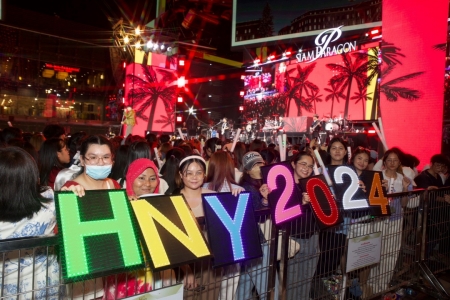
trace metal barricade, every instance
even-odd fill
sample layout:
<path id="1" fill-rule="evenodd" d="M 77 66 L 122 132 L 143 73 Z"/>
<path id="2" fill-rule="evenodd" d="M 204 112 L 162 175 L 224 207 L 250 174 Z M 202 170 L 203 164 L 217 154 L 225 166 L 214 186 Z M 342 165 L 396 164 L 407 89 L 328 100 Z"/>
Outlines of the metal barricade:
<path id="1" fill-rule="evenodd" d="M 283 243 L 284 250 L 292 249 L 291 243 L 294 239 L 300 246 L 300 250 L 293 255 L 286 254 L 280 265 L 280 278 L 281 284 L 280 299 L 367 299 L 374 298 L 419 280 L 419 268 L 417 263 L 420 257 L 421 226 L 422 218 L 420 205 L 423 201 L 424 190 L 413 191 L 413 192 L 394 194 L 390 195 L 391 217 L 371 217 L 368 212 L 363 210 L 350 212 L 342 211 L 344 222 L 338 226 L 324 230 L 319 231 L 301 220 L 305 216 L 293 222 L 284 228 L 285 236 Z M 357 239 L 370 234 L 381 235 L 381 258 L 379 263 L 368 266 L 346 273 L 347 247 L 350 239 Z"/>
<path id="2" fill-rule="evenodd" d="M 58 237 L 38 237 L 23 239 L 0 240 L 0 300 L 44 299 L 81 299 L 120 299 L 171 286 L 181 283 L 191 283 L 193 287 L 184 289 L 183 299 L 201 300 L 218 299 L 248 299 L 252 298 L 267 299 L 278 299 L 275 295 L 275 283 L 277 279 L 276 259 L 277 251 L 273 250 L 279 240 L 271 237 L 278 236 L 278 231 L 272 224 L 270 217 L 270 211 L 266 209 L 255 213 L 259 224 L 263 257 L 225 267 L 213 268 L 211 260 L 203 260 L 187 265 L 159 272 L 151 272 L 148 262 L 145 269 L 133 271 L 73 283 L 63 284 L 62 275 L 55 250 L 58 246 Z M 24 262 L 32 269 L 24 275 L 22 271 Z M 56 273 L 57 280 L 50 280 L 50 272 Z M 52 264 L 57 268 L 50 268 Z M 204 225 L 200 219 L 200 225 Z"/>
<path id="3" fill-rule="evenodd" d="M 424 203 L 424 207 L 423 234 L 421 244 L 420 261 L 419 265 L 423 275 L 428 284 L 424 289 L 432 287 L 437 292 L 440 297 L 450 297 L 449 293 L 445 289 L 435 275 L 450 269 L 450 206 L 450 188 L 439 189 L 427 191 Z"/>
<path id="4" fill-rule="evenodd" d="M 277 227 L 272 223 L 269 210 L 257 211 L 256 215 L 260 229 L 260 238 L 263 257 L 225 267 L 213 268 L 211 260 L 205 260 L 160 272 L 151 272 L 150 268 L 64 285 L 58 268 L 57 280 L 50 280 L 51 265 L 56 262 L 54 249 L 58 244 L 58 237 L 47 237 L 0 241 L 0 299 L 120 299 L 187 282 L 195 286 L 184 290 L 184 299 L 364 299 L 372 299 L 406 285 L 420 284 L 424 279 L 428 287 L 432 287 L 439 298 L 448 296 L 434 275 L 450 269 L 450 219 L 448 215 L 450 211 L 450 188 L 429 191 L 420 190 L 390 195 L 391 217 L 372 217 L 365 211 L 342 212 L 344 221 L 341 225 L 320 231 L 313 225 L 311 210 L 298 219 Z M 381 233 L 381 262 L 349 272 L 346 271 L 347 248 L 350 240 Z M 25 264 L 33 270 L 28 281 L 22 281 Z"/>

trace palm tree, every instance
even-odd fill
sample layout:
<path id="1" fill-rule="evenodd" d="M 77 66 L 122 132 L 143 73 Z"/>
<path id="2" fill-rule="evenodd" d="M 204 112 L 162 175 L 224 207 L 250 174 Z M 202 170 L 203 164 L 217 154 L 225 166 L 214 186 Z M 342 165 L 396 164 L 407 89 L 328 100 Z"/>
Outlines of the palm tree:
<path id="1" fill-rule="evenodd" d="M 400 53 L 401 49 L 388 42 L 381 42 L 381 49 L 378 47 L 371 48 L 366 51 L 361 52 L 354 54 L 357 56 L 368 61 L 367 68 L 367 72 L 368 76 L 366 80 L 366 86 L 370 84 L 371 82 L 375 82 L 375 91 L 374 96 L 372 100 L 371 119 L 376 119 L 378 111 L 380 111 L 379 106 L 380 88 L 379 83 L 382 74 L 380 60 L 388 66 L 400 65 L 402 64 L 398 57 L 405 57 L 405 54 Z"/>
<path id="2" fill-rule="evenodd" d="M 314 113 L 317 113 L 316 108 L 316 102 L 321 102 L 324 100 L 320 97 L 322 97 L 322 95 L 318 95 L 319 91 L 318 89 L 316 90 L 311 90 L 311 94 L 307 89 L 306 91 L 308 98 L 306 98 L 306 102 L 307 101 L 310 103 L 314 102 Z"/>
<path id="3" fill-rule="evenodd" d="M 341 88 L 339 84 L 333 83 L 334 84 L 330 83 L 329 84 L 331 87 L 331 89 L 327 88 L 323 89 L 331 94 L 329 94 L 326 96 L 325 101 L 327 101 L 331 100 L 332 102 L 330 116 L 331 118 L 333 115 L 334 101 L 336 100 L 339 104 L 339 98 L 343 99 L 346 97 L 345 96 L 342 92 L 343 88 Z"/>
<path id="4" fill-rule="evenodd" d="M 318 91 L 318 86 L 307 80 L 310 74 L 311 74 L 317 64 L 315 63 L 307 65 L 303 69 L 298 63 L 296 69 L 292 69 L 288 71 L 288 74 L 297 70 L 297 75 L 294 77 L 288 76 L 290 90 L 287 92 L 289 96 L 287 106 L 287 113 L 289 113 L 291 99 L 294 99 L 298 109 L 297 116 L 301 116 L 301 109 L 302 107 L 309 111 L 313 108 L 308 102 L 305 97 L 302 96 L 303 90 L 309 89 L 313 91 Z"/>
<path id="5" fill-rule="evenodd" d="M 136 116 L 148 122 L 148 130 L 151 130 L 156 109 L 159 98 L 163 101 L 166 111 L 172 107 L 173 108 L 175 101 L 176 89 L 177 89 L 176 85 L 167 85 L 176 81 L 176 77 L 173 72 L 161 69 L 156 70 L 151 66 L 143 66 L 143 78 L 130 74 L 126 77 L 133 82 L 133 87 L 129 92 L 129 96 L 132 100 L 132 104 L 136 109 Z M 144 114 L 146 109 L 151 106 L 149 117 Z M 157 73 L 162 74 L 162 79 L 158 81 Z"/>
<path id="6" fill-rule="evenodd" d="M 338 71 L 338 74 L 334 76 L 330 79 L 330 84 L 338 84 L 342 85 L 342 89 L 347 88 L 347 92 L 344 113 L 344 119 L 348 119 L 348 110 L 350 99 L 350 93 L 353 80 L 354 78 L 358 84 L 365 83 L 366 79 L 366 75 L 368 64 L 368 62 L 357 55 L 355 55 L 355 61 L 353 61 L 350 55 L 344 52 L 341 56 L 344 62 L 344 66 L 337 64 L 326 64 L 327 67 L 333 70 Z"/>
<path id="7" fill-rule="evenodd" d="M 384 83 L 380 87 L 380 92 L 385 94 L 388 101 L 396 102 L 399 98 L 403 98 L 407 100 L 412 101 L 419 99 L 422 93 L 418 90 L 402 87 L 395 86 L 396 84 L 412 79 L 421 75 L 426 72 L 417 72 L 402 76 Z M 391 73 L 395 66 L 390 66 L 382 71 L 383 77 L 387 77 Z"/>
<path id="8" fill-rule="evenodd" d="M 165 124 L 161 127 L 162 129 L 170 125 L 170 132 L 173 132 L 174 129 L 173 126 L 175 122 L 175 118 L 174 117 L 175 115 L 173 111 L 171 112 L 167 112 L 166 110 L 167 114 L 166 116 L 162 115 L 160 115 L 161 119 L 155 121 L 155 123 L 160 123 Z"/>
<path id="9" fill-rule="evenodd" d="M 358 91 L 350 98 L 353 100 L 355 100 L 355 104 L 356 104 L 361 101 L 363 110 L 362 109 L 363 115 L 362 113 L 362 118 L 365 119 L 365 107 L 364 102 L 370 100 L 372 100 L 372 97 L 368 96 L 373 93 L 369 93 L 368 95 L 367 91 L 367 87 L 363 84 L 358 84 Z"/>

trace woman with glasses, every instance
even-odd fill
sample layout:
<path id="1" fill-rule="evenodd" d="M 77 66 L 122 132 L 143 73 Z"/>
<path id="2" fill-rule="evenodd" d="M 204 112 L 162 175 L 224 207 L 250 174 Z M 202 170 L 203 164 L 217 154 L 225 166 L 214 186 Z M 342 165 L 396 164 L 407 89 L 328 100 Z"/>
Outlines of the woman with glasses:
<path id="1" fill-rule="evenodd" d="M 84 196 L 86 190 L 115 189 L 120 189 L 121 187 L 116 181 L 107 177 L 111 172 L 113 161 L 112 147 L 110 141 L 105 137 L 101 135 L 92 135 L 84 140 L 80 149 L 80 162 L 82 169 L 80 173 L 72 180 L 65 183 L 61 189 L 63 191 L 73 191 L 78 196 Z"/>
<path id="2" fill-rule="evenodd" d="M 288 286 L 293 287 L 288 290 L 287 299 L 310 299 L 310 289 L 313 276 L 315 272 L 319 256 L 319 236 L 317 231 L 316 224 L 312 209 L 310 203 L 310 197 L 306 192 L 302 191 L 299 185 L 299 180 L 309 178 L 312 174 L 314 166 L 314 160 L 311 154 L 301 151 L 294 156 L 291 160 L 291 164 L 293 171 L 295 186 L 302 197 L 302 205 L 301 203 L 302 217 L 290 223 L 291 229 L 291 238 L 300 244 L 300 250 L 293 258 L 288 261 Z"/>
<path id="3" fill-rule="evenodd" d="M 72 180 L 66 182 L 61 189 L 61 191 L 73 191 L 77 196 L 81 197 L 85 195 L 85 190 L 120 189 L 121 187 L 116 180 L 107 177 L 111 172 L 113 161 L 112 146 L 110 142 L 105 136 L 99 135 L 92 135 L 84 140 L 80 148 L 80 164 L 82 168 L 79 174 Z M 103 295 L 103 286 L 101 278 L 93 280 L 89 280 L 72 285 L 68 285 L 68 294 L 75 298 L 90 297 L 95 295 L 99 297 Z"/>

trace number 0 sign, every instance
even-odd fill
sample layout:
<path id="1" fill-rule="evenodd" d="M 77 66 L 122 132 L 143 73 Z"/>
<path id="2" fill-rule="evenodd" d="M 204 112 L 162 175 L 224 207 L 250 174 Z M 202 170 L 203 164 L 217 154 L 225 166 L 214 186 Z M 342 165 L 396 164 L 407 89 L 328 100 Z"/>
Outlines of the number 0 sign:
<path id="1" fill-rule="evenodd" d="M 302 189 L 307 192 L 310 197 L 311 201 L 311 205 L 318 222 L 317 223 L 320 229 L 325 229 L 336 225 L 342 222 L 342 217 L 340 213 L 335 200 L 329 188 L 323 175 L 319 175 L 304 179 L 300 179 L 300 185 Z"/>

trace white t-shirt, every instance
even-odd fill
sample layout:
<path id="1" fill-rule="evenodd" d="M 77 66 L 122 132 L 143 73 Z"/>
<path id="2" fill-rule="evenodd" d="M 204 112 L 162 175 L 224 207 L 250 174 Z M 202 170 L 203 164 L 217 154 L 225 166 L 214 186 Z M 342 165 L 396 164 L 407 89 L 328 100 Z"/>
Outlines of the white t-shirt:
<path id="1" fill-rule="evenodd" d="M 20 254 L 18 250 L 6 252 L 4 258 L 0 254 L 0 284 L 2 281 L 3 270 L 5 274 L 3 296 L 7 299 L 18 293 L 23 293 L 18 299 L 32 299 L 33 276 L 34 274 L 34 288 L 37 289 L 34 293 L 34 299 L 46 299 L 46 289 L 41 285 L 47 281 L 47 286 L 55 286 L 47 289 L 49 299 L 59 300 L 59 265 L 53 247 L 48 248 L 48 256 L 46 247 L 40 247 L 33 249 L 21 249 Z M 53 200 L 53 191 L 50 189 L 42 193 L 44 197 L 52 199 L 52 201 L 45 203 L 43 207 L 29 219 L 25 218 L 17 222 L 0 222 L 0 240 L 29 237 L 48 236 L 54 236 L 53 231 L 56 225 L 55 204 Z M 18 286 L 17 270 L 19 258 L 21 268 L 19 282 Z"/>

